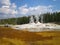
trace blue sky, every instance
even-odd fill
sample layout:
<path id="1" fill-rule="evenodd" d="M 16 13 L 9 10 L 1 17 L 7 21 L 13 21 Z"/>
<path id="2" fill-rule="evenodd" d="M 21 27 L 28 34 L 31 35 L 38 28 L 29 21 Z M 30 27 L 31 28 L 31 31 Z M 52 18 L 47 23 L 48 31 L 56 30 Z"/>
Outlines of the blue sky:
<path id="1" fill-rule="evenodd" d="M 50 12 L 51 12 L 51 13 L 56 11 L 59 12 L 60 12 L 60 0 L 0 0 L 0 18 L 4 18 L 13 17 L 25 16 L 30 15 L 36 15 L 45 13 Z"/>
<path id="2" fill-rule="evenodd" d="M 48 6 L 49 5 L 53 5 L 54 7 L 54 9 L 60 10 L 60 0 L 11 0 L 11 3 L 14 3 L 19 7 L 25 4 L 29 5 L 27 6 L 32 6 L 43 5 Z"/>

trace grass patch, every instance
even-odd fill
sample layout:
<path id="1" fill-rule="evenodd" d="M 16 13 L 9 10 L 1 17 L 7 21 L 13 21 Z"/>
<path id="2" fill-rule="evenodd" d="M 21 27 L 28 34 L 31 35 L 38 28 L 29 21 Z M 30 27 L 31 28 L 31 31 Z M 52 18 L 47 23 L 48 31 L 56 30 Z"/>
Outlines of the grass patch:
<path id="1" fill-rule="evenodd" d="M 38 32 L 31 32 L 19 30 L 17 30 L 5 27 L 0 27 L 0 45 L 60 45 L 60 31 L 52 31 Z"/>

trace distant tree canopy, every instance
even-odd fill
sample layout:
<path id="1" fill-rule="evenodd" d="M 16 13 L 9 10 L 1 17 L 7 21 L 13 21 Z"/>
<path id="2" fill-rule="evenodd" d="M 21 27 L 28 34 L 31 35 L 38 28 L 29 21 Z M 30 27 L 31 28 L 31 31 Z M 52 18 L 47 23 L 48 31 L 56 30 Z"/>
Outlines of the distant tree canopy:
<path id="1" fill-rule="evenodd" d="M 51 13 L 49 13 L 43 14 L 44 20 L 44 22 L 60 22 L 60 12 L 56 12 L 54 13 L 49 14 Z"/>
<path id="2" fill-rule="evenodd" d="M 39 20 L 41 23 L 41 16 L 43 16 L 43 23 L 49 23 L 47 22 L 51 23 L 49 22 L 56 23 L 60 22 L 60 12 L 55 12 L 53 13 L 46 13 L 39 16 Z M 5 23 L 12 24 L 25 24 L 29 23 L 30 19 L 30 16 L 26 17 L 28 16 L 22 16 L 24 17 L 12 18 L 4 19 L 0 19 L 0 24 L 7 24 Z M 34 15 L 32 15 L 34 19 L 35 22 L 36 20 L 36 18 L 35 20 Z"/>

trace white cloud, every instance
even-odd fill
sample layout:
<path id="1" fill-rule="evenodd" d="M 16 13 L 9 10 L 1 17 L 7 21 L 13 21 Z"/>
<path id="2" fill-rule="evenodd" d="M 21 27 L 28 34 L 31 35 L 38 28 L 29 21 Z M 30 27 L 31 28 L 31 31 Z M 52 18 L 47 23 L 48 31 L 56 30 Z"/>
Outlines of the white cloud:
<path id="1" fill-rule="evenodd" d="M 10 0 L 0 0 L 1 3 L 0 3 L 2 6 L 0 8 L 0 14 L 1 16 L 4 15 L 2 16 L 9 15 L 10 18 L 10 16 L 13 17 L 17 14 L 16 6 L 17 7 L 15 4 L 16 3 L 10 3 Z"/>
<path id="2" fill-rule="evenodd" d="M 3 6 L 0 8 L 9 8 L 9 6 Z"/>
<path id="3" fill-rule="evenodd" d="M 27 5 L 26 5 L 19 7 L 19 13 L 22 14 L 27 14 L 29 10 L 27 9 Z"/>
<path id="4" fill-rule="evenodd" d="M 16 9 L 16 7 L 17 7 L 15 3 L 12 3 L 11 7 L 14 9 Z"/>
<path id="5" fill-rule="evenodd" d="M 29 6 L 26 4 L 20 7 L 22 8 L 26 7 L 25 8 Z"/>
<path id="6" fill-rule="evenodd" d="M 19 7 L 19 13 L 23 15 L 24 13 L 24 15 L 28 14 L 29 15 L 33 15 L 34 14 L 35 15 L 44 13 L 51 12 L 52 12 L 52 8 L 53 6 L 52 5 L 46 6 L 42 6 L 38 5 L 40 6 L 31 7 L 27 8 L 29 7 L 26 5 Z"/>
<path id="7" fill-rule="evenodd" d="M 10 9 L 8 8 L 0 8 L 0 13 L 7 14 L 8 14 Z"/>
<path id="8" fill-rule="evenodd" d="M 12 9 L 13 7 L 6 6 L 2 6 L 2 8 L 0 8 L 0 13 L 11 14 L 12 15 L 18 12 L 14 9 Z"/>
<path id="9" fill-rule="evenodd" d="M 0 3 L 3 5 L 11 5 L 10 0 L 0 0 Z"/>
<path id="10" fill-rule="evenodd" d="M 0 0 L 0 6 L 1 4 L 0 11 L 0 15 L 4 15 L 6 17 L 8 14 L 8 17 L 15 17 L 16 14 L 19 14 L 20 16 L 23 15 L 35 15 L 44 13 L 51 12 L 52 12 L 52 7 L 54 6 L 51 5 L 47 6 L 43 6 L 39 5 L 34 7 L 28 7 L 28 5 L 26 4 L 20 7 L 18 7 L 18 10 L 16 9 L 17 7 L 15 3 L 11 3 L 10 0 Z M 17 15 L 17 16 L 18 16 L 19 15 Z"/>

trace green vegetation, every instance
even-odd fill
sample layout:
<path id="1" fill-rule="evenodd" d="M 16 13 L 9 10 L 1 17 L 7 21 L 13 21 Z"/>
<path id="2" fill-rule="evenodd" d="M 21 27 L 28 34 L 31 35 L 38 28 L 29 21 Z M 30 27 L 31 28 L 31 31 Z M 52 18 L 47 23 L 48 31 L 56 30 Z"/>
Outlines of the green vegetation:
<path id="1" fill-rule="evenodd" d="M 60 12 L 56 12 L 51 14 L 50 13 L 44 14 L 43 18 L 44 17 L 43 21 L 44 19 L 44 22 L 56 22 L 54 23 L 59 22 L 60 22 Z"/>
<path id="2" fill-rule="evenodd" d="M 19 30 L 15 30 L 8 27 L 9 28 L 5 27 L 0 27 L 0 45 L 60 45 L 60 31 L 52 31 L 38 32 L 31 32 Z"/>
<path id="3" fill-rule="evenodd" d="M 49 14 L 51 13 L 42 14 L 40 15 L 39 20 L 41 23 L 41 15 L 43 15 L 43 23 L 49 23 L 47 22 L 51 23 L 55 23 L 60 24 L 60 12 L 55 12 L 53 13 Z M 5 23 L 12 24 L 24 24 L 29 23 L 29 20 L 30 16 L 26 17 L 28 16 L 22 16 L 24 17 L 12 18 L 6 19 L 2 19 L 0 20 L 0 24 L 7 24 Z M 35 18 L 33 14 L 32 16 L 34 17 L 34 22 L 35 20 Z"/>

